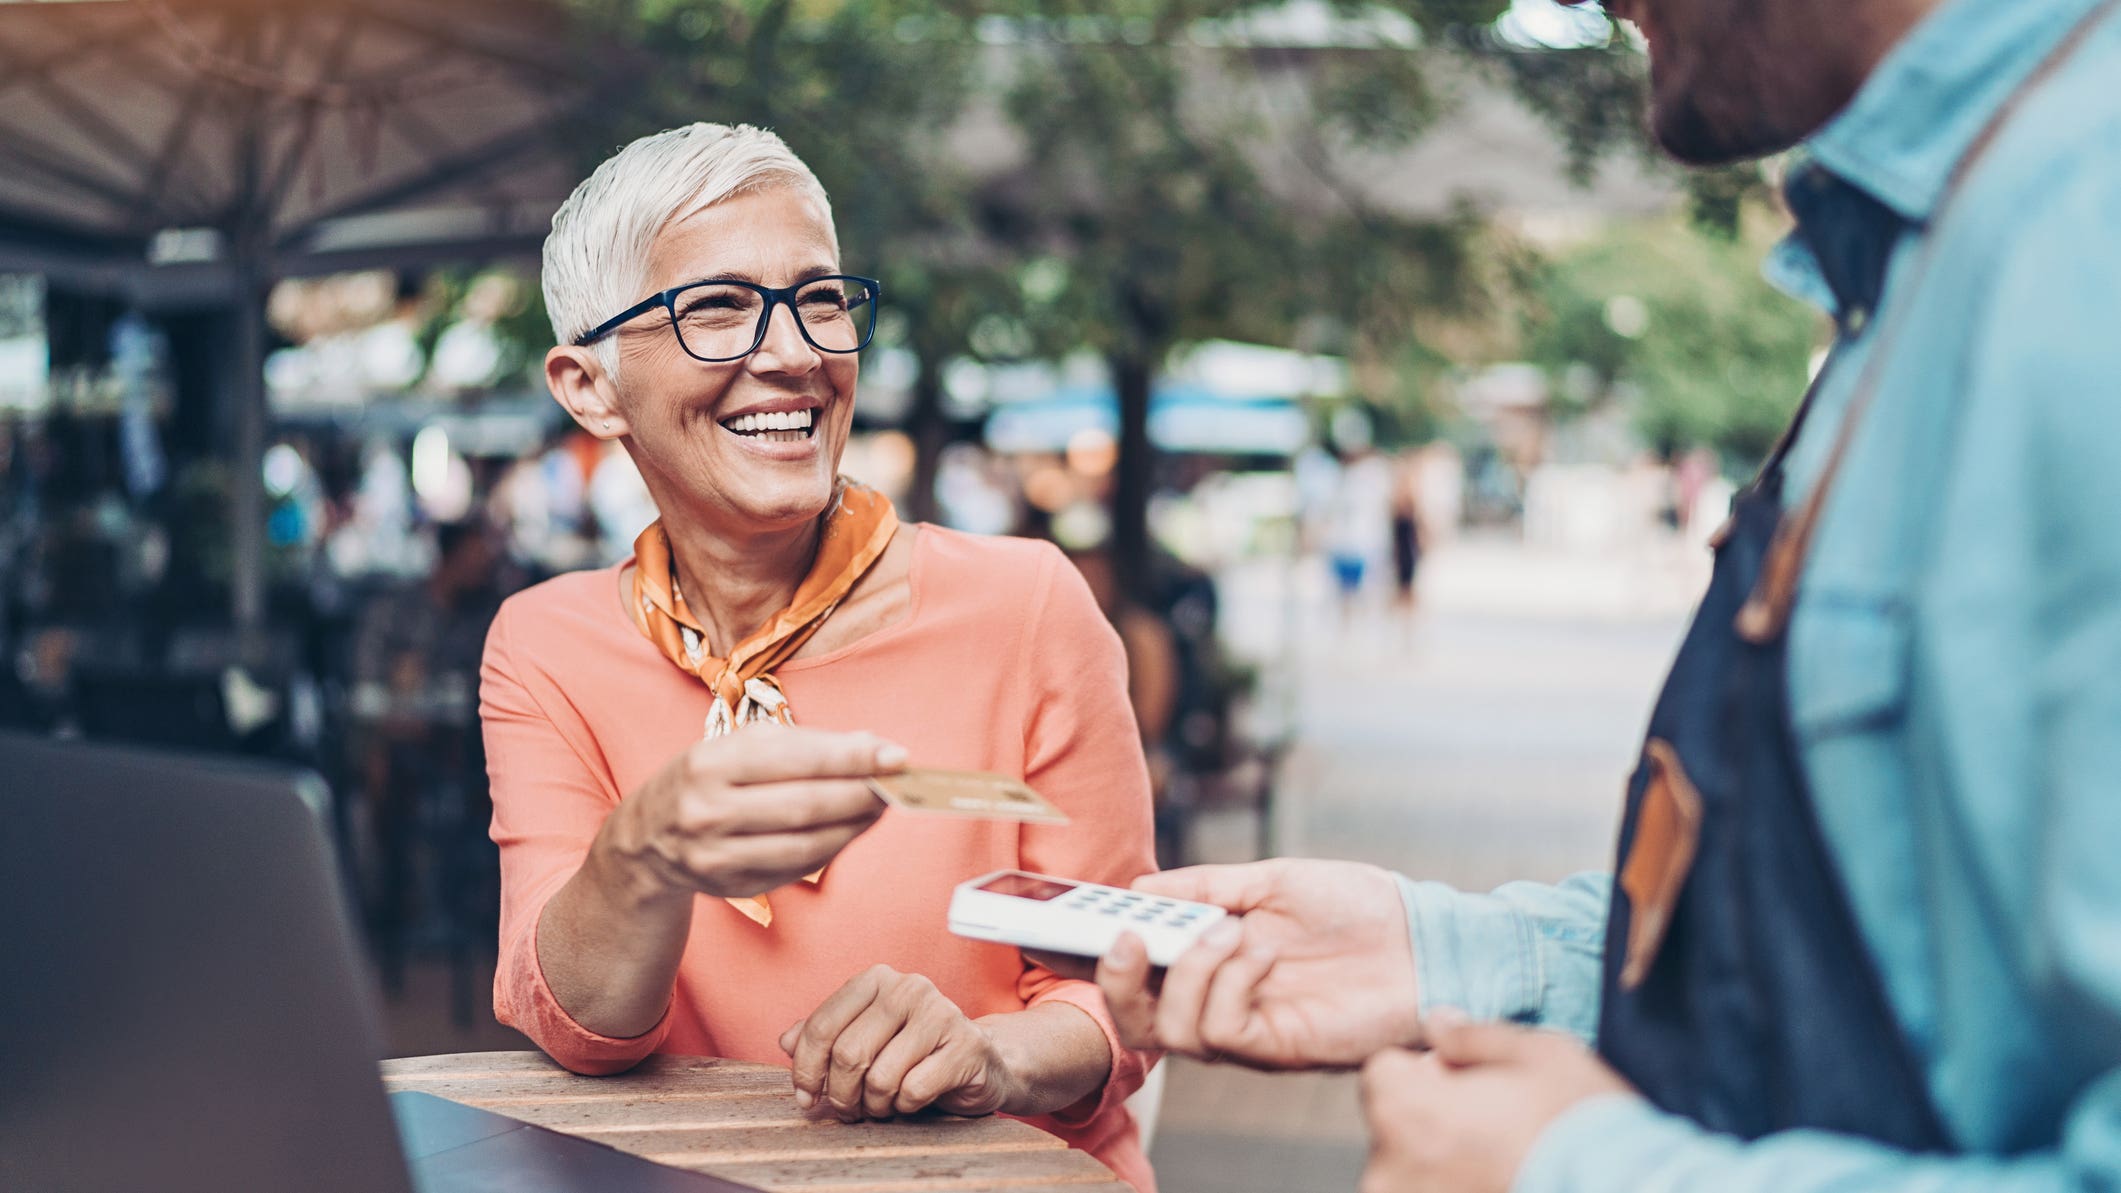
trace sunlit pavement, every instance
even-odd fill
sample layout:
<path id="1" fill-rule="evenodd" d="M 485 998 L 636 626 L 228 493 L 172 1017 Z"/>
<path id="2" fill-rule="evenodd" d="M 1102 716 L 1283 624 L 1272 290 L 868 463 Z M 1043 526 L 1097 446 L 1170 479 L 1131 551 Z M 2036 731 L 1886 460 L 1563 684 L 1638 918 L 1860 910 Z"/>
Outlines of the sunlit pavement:
<path id="1" fill-rule="evenodd" d="M 1663 539 L 1622 550 L 1570 553 L 1529 549 L 1499 537 L 1453 543 L 1425 561 L 1420 606 L 1411 624 L 1379 606 L 1343 618 L 1334 606 L 1321 563 L 1247 565 L 1224 576 L 1225 623 L 1237 645 L 1286 682 L 1270 688 L 1267 711 L 1286 710 L 1295 741 L 1283 768 L 1274 811 L 1279 852 L 1358 859 L 1476 889 L 1520 877 L 1550 879 L 1606 863 L 1624 781 L 1655 691 L 1707 574 L 1705 553 Z M 1348 1075 L 1267 1075 L 1174 1062 L 1153 1155 L 1166 1191 L 1213 1189 L 1282 1193 L 1354 1189 L 1365 1152 L 1354 1079 Z M 1252 841 L 1250 822 L 1234 814 L 1201 824 L 1195 847 L 1207 860 L 1239 860 Z"/>

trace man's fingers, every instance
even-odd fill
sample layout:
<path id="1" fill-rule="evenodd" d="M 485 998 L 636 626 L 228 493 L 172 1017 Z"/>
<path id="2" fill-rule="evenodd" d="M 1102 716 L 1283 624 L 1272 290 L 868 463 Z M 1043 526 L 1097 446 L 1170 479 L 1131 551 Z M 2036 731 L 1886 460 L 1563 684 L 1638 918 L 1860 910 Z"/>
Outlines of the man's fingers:
<path id="1" fill-rule="evenodd" d="M 1438 1059 L 1454 1067 L 1464 1067 L 1508 1061 L 1520 1056 L 1526 1047 L 1536 1041 L 1536 1036 L 1528 1029 L 1510 1024 L 1469 1022 L 1459 1013 L 1437 1013 L 1428 1016 L 1425 1031 L 1429 1045 Z"/>
<path id="2" fill-rule="evenodd" d="M 1097 965 L 1094 977 L 1104 996 L 1122 1042 L 1134 1049 L 1160 1047 L 1155 1031 L 1156 999 L 1150 988 L 1151 969 L 1144 943 L 1133 933 L 1123 933 Z"/>
<path id="3" fill-rule="evenodd" d="M 1155 1033 L 1167 1049 L 1198 1056 L 1208 1056 L 1213 1050 L 1203 1045 L 1200 1032 L 1201 1020 L 1210 986 L 1221 966 L 1241 948 L 1244 934 L 1236 920 L 1225 920 L 1214 927 L 1166 969 L 1157 1006 Z"/>
<path id="4" fill-rule="evenodd" d="M 1217 970 L 1208 988 L 1201 1012 L 1198 1033 L 1203 1046 L 1215 1052 L 1244 1054 L 1252 1051 L 1253 1037 L 1258 1029 L 1254 1016 L 1255 998 L 1258 987 L 1272 969 L 1274 961 L 1270 951 L 1249 947 L 1240 951 Z"/>
<path id="5" fill-rule="evenodd" d="M 1277 869 L 1272 861 L 1234 865 L 1204 865 L 1144 875 L 1134 881 L 1132 889 L 1148 894 L 1216 905 L 1238 914 L 1251 910 L 1269 898 L 1274 889 Z"/>
<path id="6" fill-rule="evenodd" d="M 1399 1048 L 1388 1048 L 1373 1055 L 1362 1067 L 1359 1083 L 1362 1105 L 1373 1127 L 1373 1139 L 1377 1134 L 1376 1127 L 1395 1121 L 1405 1100 L 1418 1095 L 1419 1088 L 1436 1069 L 1436 1062 L 1422 1054 Z"/>
<path id="7" fill-rule="evenodd" d="M 904 747 L 867 733 L 834 733 L 811 729 L 779 727 L 772 731 L 748 729 L 694 746 L 695 755 L 712 762 L 717 772 L 732 784 L 752 784 L 816 778 L 859 778 L 902 770 L 908 757 Z"/>

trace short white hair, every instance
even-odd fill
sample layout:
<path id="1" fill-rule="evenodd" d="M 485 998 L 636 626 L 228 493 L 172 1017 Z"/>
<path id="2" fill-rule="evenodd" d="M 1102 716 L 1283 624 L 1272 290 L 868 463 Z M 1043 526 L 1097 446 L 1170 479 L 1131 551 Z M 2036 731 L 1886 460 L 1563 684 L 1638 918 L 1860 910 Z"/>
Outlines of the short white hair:
<path id="1" fill-rule="evenodd" d="M 556 341 L 566 345 L 645 296 L 649 252 L 656 236 L 667 226 L 731 197 L 772 186 L 788 186 L 816 200 L 832 228 L 830 201 L 812 171 L 774 132 L 752 126 L 700 122 L 645 136 L 628 144 L 581 182 L 555 213 L 543 250 L 542 286 Z M 605 339 L 595 346 L 608 372 L 616 369 L 615 340 Z"/>

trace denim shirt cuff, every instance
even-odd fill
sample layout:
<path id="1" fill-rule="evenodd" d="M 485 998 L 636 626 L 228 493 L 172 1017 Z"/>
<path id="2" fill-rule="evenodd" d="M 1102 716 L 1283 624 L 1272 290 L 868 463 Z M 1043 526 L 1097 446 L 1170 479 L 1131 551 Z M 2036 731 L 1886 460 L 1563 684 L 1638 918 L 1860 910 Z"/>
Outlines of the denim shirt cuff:
<path id="1" fill-rule="evenodd" d="M 1581 1101 L 1554 1120 L 1539 1134 L 1512 1183 L 1511 1193 L 1636 1193 L 1658 1165 L 1683 1149 L 1715 1143 L 1695 1125 L 1661 1111 L 1634 1094 L 1608 1094 Z"/>
<path id="2" fill-rule="evenodd" d="M 1417 882 L 1401 876 L 1399 880 L 1409 923 L 1418 984 L 1419 1010 L 1425 1016 L 1439 1007 L 1452 1007 L 1477 1020 L 1535 1020 L 1539 1016 L 1543 983 L 1541 957 L 1534 929 L 1528 918 L 1504 902 L 1490 896 L 1466 894 L 1438 882 Z"/>

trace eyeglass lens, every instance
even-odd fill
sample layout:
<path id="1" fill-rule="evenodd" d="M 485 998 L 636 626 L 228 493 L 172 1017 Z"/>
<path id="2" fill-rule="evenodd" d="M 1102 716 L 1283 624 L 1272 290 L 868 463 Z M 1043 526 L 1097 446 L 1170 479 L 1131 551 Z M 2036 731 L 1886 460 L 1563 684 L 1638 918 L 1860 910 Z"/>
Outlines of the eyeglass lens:
<path id="1" fill-rule="evenodd" d="M 690 355 L 714 362 L 745 357 L 761 343 L 765 334 L 766 298 L 757 291 L 741 285 L 709 282 L 690 287 L 673 297 L 674 324 L 682 346 Z M 851 353 L 865 346 L 873 330 L 877 303 L 867 285 L 855 279 L 829 276 L 804 284 L 790 303 L 802 336 L 822 352 Z"/>

